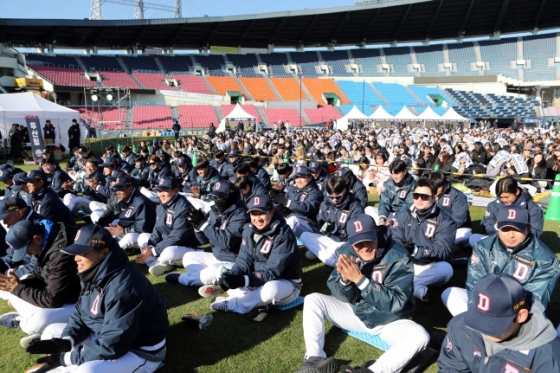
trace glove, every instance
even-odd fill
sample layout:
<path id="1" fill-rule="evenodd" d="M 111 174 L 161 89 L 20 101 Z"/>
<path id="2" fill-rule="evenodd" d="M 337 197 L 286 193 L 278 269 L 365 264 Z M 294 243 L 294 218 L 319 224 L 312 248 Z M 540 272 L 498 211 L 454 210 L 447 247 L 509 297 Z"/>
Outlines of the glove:
<path id="1" fill-rule="evenodd" d="M 403 247 L 411 254 L 413 253 L 415 245 L 413 242 L 408 242 L 404 244 Z"/>
<path id="2" fill-rule="evenodd" d="M 193 226 L 197 228 L 201 226 L 206 220 L 206 218 L 205 214 L 191 205 L 188 209 L 187 212 L 186 218 Z"/>
<path id="3" fill-rule="evenodd" d="M 226 287 L 229 289 L 235 289 L 246 286 L 245 285 L 245 279 L 243 275 L 227 274 L 226 274 L 220 278 L 220 284 L 222 288 Z"/>
<path id="4" fill-rule="evenodd" d="M 274 203 L 278 204 L 279 205 L 286 205 L 288 201 L 284 193 L 278 192 L 274 193 L 273 192 L 270 196 Z"/>
<path id="5" fill-rule="evenodd" d="M 44 364 L 37 370 L 32 371 L 35 373 L 45 373 L 50 372 L 57 368 L 61 366 L 61 354 L 52 354 L 54 355 L 49 355 L 38 359 L 36 362 L 39 364 Z"/>
<path id="6" fill-rule="evenodd" d="M 56 338 L 48 340 L 37 340 L 31 343 L 26 349 L 27 352 L 31 354 L 60 354 L 66 352 L 71 351 L 72 347 L 71 341 L 66 339 Z"/>

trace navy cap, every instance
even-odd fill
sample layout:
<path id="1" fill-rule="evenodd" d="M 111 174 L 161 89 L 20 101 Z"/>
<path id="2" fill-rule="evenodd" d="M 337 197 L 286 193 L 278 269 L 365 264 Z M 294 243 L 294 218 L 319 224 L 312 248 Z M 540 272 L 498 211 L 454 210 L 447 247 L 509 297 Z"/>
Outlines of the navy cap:
<path id="1" fill-rule="evenodd" d="M 527 209 L 521 206 L 517 205 L 509 205 L 501 208 L 498 213 L 497 218 L 497 224 L 498 230 L 509 226 L 521 231 L 525 231 L 529 224 L 529 217 Z"/>
<path id="2" fill-rule="evenodd" d="M 240 155 L 239 151 L 235 150 L 233 150 L 228 153 L 228 157 L 238 156 Z"/>
<path id="3" fill-rule="evenodd" d="M 483 334 L 493 337 L 497 337 L 503 334 L 510 326 L 514 320 L 519 310 L 526 306 L 527 298 L 522 285 L 514 278 L 511 275 L 503 273 L 491 273 L 478 280 L 475 284 L 472 294 L 473 294 L 472 302 L 469 307 L 464 320 L 466 326 Z"/>
<path id="4" fill-rule="evenodd" d="M 347 167 L 343 167 L 336 171 L 336 175 L 345 179 L 349 176 L 354 174 L 353 173 L 351 169 Z"/>
<path id="5" fill-rule="evenodd" d="M 307 177 L 309 173 L 308 168 L 307 166 L 298 166 L 295 168 L 294 175 L 295 177 L 300 176 Z"/>
<path id="6" fill-rule="evenodd" d="M 268 195 L 256 195 L 251 198 L 248 203 L 247 206 L 249 212 L 255 210 L 261 211 L 263 212 L 267 212 L 271 211 L 274 207 L 272 201 Z"/>
<path id="7" fill-rule="evenodd" d="M 99 167 L 109 167 L 113 165 L 113 166 L 117 164 L 117 163 L 115 159 L 111 157 L 107 157 L 104 161 L 103 163 L 99 164 Z"/>
<path id="8" fill-rule="evenodd" d="M 18 197 L 8 197 L 1 201 L 0 202 L 0 220 L 4 219 L 12 212 L 22 208 L 28 207 L 27 203 L 22 199 Z"/>
<path id="9" fill-rule="evenodd" d="M 236 190 L 236 188 L 234 184 L 227 180 L 221 180 L 217 182 L 216 182 L 212 190 L 209 194 L 213 196 L 215 196 L 219 198 L 226 198 L 231 194 L 233 194 Z"/>
<path id="10" fill-rule="evenodd" d="M 174 189 L 179 188 L 179 184 L 176 178 L 174 177 L 164 177 L 159 180 L 159 182 L 157 186 L 152 189 L 155 191 L 160 190 L 165 191 Z"/>
<path id="11" fill-rule="evenodd" d="M 116 181 L 116 179 L 120 176 L 125 176 L 125 172 L 122 170 L 114 170 L 110 173 L 112 174 L 106 178 L 110 180 L 111 181 Z"/>
<path id="12" fill-rule="evenodd" d="M 109 231 L 98 225 L 94 224 L 83 227 L 77 232 L 74 243 L 61 250 L 65 253 L 71 255 L 79 255 L 87 252 L 94 248 L 104 248 L 106 247 L 111 248 L 114 240 Z"/>
<path id="13" fill-rule="evenodd" d="M 378 236 L 378 228 L 374 220 L 371 216 L 364 214 L 359 214 L 349 220 L 347 224 L 348 242 L 350 245 L 354 245 L 360 242 L 367 241 L 371 241 L 375 240 Z"/>
<path id="14" fill-rule="evenodd" d="M 0 181 L 4 182 L 5 181 L 14 176 L 15 172 L 15 170 L 11 168 L 3 168 L 5 169 L 0 169 Z"/>
<path id="15" fill-rule="evenodd" d="M 312 161 L 311 163 L 310 161 L 308 168 L 309 172 L 316 173 L 320 171 L 321 167 L 320 163 L 316 161 Z"/>
<path id="16" fill-rule="evenodd" d="M 181 166 L 188 165 L 189 162 L 188 161 L 185 157 L 181 157 L 176 160 L 176 164 L 177 166 Z"/>
<path id="17" fill-rule="evenodd" d="M 115 190 L 122 190 L 130 186 L 134 186 L 134 184 L 132 178 L 128 176 L 120 176 L 115 180 L 115 184 L 111 187 Z"/>
<path id="18" fill-rule="evenodd" d="M 26 182 L 32 182 L 40 180 L 46 181 L 47 179 L 47 177 L 45 173 L 41 170 L 33 170 L 28 173 L 27 177 L 23 178 L 22 180 Z"/>
<path id="19" fill-rule="evenodd" d="M 77 150 L 78 153 L 86 153 L 87 151 L 88 150 L 83 147 L 79 147 Z"/>
<path id="20" fill-rule="evenodd" d="M 33 222 L 28 220 L 23 220 L 18 222 L 7 232 L 6 237 L 6 243 L 14 249 L 13 254 L 12 261 L 17 262 L 21 261 L 27 253 L 27 247 L 30 242 L 35 234 L 37 234 L 39 224 Z"/>

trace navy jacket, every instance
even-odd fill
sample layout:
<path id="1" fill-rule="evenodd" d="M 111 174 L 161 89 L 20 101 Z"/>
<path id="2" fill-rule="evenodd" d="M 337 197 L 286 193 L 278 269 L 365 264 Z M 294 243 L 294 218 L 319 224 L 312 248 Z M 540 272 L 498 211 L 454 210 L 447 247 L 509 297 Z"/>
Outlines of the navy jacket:
<path id="1" fill-rule="evenodd" d="M 356 200 L 353 194 L 348 191 L 342 202 L 337 206 L 333 204 L 331 200 L 327 198 L 321 203 L 319 213 L 317 217 L 317 221 L 321 234 L 326 236 L 338 242 L 343 242 L 347 240 L 348 236 L 346 226 L 348 221 L 353 217 L 359 214 L 363 214 L 364 210 L 361 205 L 360 201 Z"/>
<path id="2" fill-rule="evenodd" d="M 363 209 L 367 208 L 368 202 L 368 192 L 366 188 L 360 180 L 359 181 L 353 173 L 349 183 L 347 183 L 347 187 L 352 194 L 354 194 L 355 198 L 359 201 Z M 326 198 L 327 193 L 326 189 L 326 185 L 330 179 L 330 175 L 324 179 L 323 184 L 323 188 L 322 190 Z"/>
<path id="3" fill-rule="evenodd" d="M 58 168 L 56 168 L 51 175 L 47 175 L 47 181 L 52 189 L 57 193 L 59 197 L 63 197 L 69 191 L 62 189 L 62 184 L 68 181 L 72 181 L 72 178 L 65 172 Z"/>
<path id="4" fill-rule="evenodd" d="M 356 284 L 343 282 L 341 277 L 337 270 L 333 270 L 328 280 L 327 285 L 335 298 L 350 305 L 355 315 L 369 328 L 390 323 L 400 319 L 410 319 L 414 311 L 413 286 L 414 271 L 412 261 L 406 250 L 399 244 L 391 239 L 390 233 L 386 227 L 379 227 L 378 246 L 378 251 L 375 258 L 371 262 L 366 262 L 360 259 L 359 264 L 360 270 L 363 275 L 362 279 Z M 337 259 L 342 253 L 354 259 L 360 258 L 350 244 L 344 244 L 336 250 Z"/>
<path id="5" fill-rule="evenodd" d="M 150 169 L 149 171 L 148 180 L 147 180 L 149 187 L 150 190 L 159 184 L 159 180 L 162 178 L 167 177 L 174 177 L 174 175 L 169 166 L 165 163 L 160 163 L 160 166 L 156 169 L 154 170 Z"/>
<path id="6" fill-rule="evenodd" d="M 186 221 L 186 216 L 187 210 L 191 205 L 184 196 L 177 194 L 173 199 L 166 204 L 162 204 L 158 205 L 156 210 L 157 214 L 157 219 L 152 233 L 148 241 L 148 246 L 151 246 L 152 255 L 158 257 L 164 249 L 170 246 L 194 246 L 192 240 L 194 236 L 192 225 Z"/>
<path id="7" fill-rule="evenodd" d="M 238 203 L 234 204 L 221 214 L 217 209 L 216 206 L 212 206 L 210 211 L 209 218 L 195 233 L 199 241 L 205 243 L 209 242 L 212 248 L 213 255 L 219 260 L 234 262 L 239 252 L 242 239 L 242 233 L 245 225 L 249 223 L 250 219 L 246 208 L 242 202 L 238 201 Z"/>
<path id="8" fill-rule="evenodd" d="M 66 169 L 69 170 L 73 170 L 77 165 L 77 164 L 79 157 L 75 155 L 73 155 L 69 160 L 66 165 Z"/>
<path id="9" fill-rule="evenodd" d="M 148 184 L 147 183 L 148 177 L 150 172 L 149 167 L 148 167 L 144 165 L 140 168 L 135 167 L 132 171 L 131 170 L 130 176 L 137 180 L 140 183 L 138 184 L 144 186 Z"/>
<path id="10" fill-rule="evenodd" d="M 312 180 L 305 188 L 300 189 L 294 184 L 286 186 L 286 197 L 288 200 L 285 206 L 288 209 L 299 217 L 303 218 L 310 222 L 316 223 L 316 221 L 320 206 L 323 199 L 323 193 L 318 188 L 314 180 Z"/>
<path id="11" fill-rule="evenodd" d="M 472 228 L 468 202 L 465 194 L 454 188 L 448 183 L 447 184 L 444 190 L 437 200 L 437 205 L 445 211 L 455 222 L 457 228 Z"/>
<path id="12" fill-rule="evenodd" d="M 328 181 L 329 177 L 329 176 L 325 168 L 321 167 L 319 176 L 318 177 L 316 180 L 316 183 L 319 189 L 320 190 L 324 192 L 326 191 L 326 188 L 325 183 Z"/>
<path id="13" fill-rule="evenodd" d="M 91 282 L 85 283 L 74 312 L 62 333 L 62 337 L 71 337 L 74 345 L 82 345 L 82 348 L 76 348 L 69 352 L 71 363 L 79 365 L 89 361 L 118 359 L 130 351 L 134 352 L 142 347 L 149 347 L 161 344 L 161 348 L 151 353 L 156 361 L 162 361 L 165 354 L 164 341 L 169 325 L 166 307 L 164 302 L 148 279 L 131 263 L 123 250 L 115 242 L 109 254 L 100 265 Z M 93 332 L 97 336 L 96 340 L 85 340 Z"/>
<path id="14" fill-rule="evenodd" d="M 522 190 L 518 198 L 514 203 L 527 209 L 529 216 L 529 222 L 532 226 L 531 231 L 537 238 L 543 233 L 544 221 L 542 209 L 530 199 L 526 195 Z M 497 198 L 488 205 L 485 214 L 480 224 L 486 235 L 491 235 L 497 233 L 495 226 L 497 222 L 497 215 L 499 211 L 505 205 Z"/>
<path id="15" fill-rule="evenodd" d="M 86 184 L 85 180 L 97 180 L 99 185 L 103 185 L 107 182 L 104 174 L 100 168 L 97 171 L 89 175 L 86 174 L 83 181 L 78 181 L 75 185 L 73 190 L 77 193 L 82 193 L 83 197 L 91 200 L 106 203 L 107 198 L 97 192 L 97 190 L 92 188 L 87 184 Z"/>
<path id="16" fill-rule="evenodd" d="M 416 208 L 412 206 L 406 210 L 397 214 L 391 233 L 394 240 L 404 246 L 408 243 L 414 244 L 414 250 L 412 254 L 413 260 L 415 264 L 426 264 L 431 262 L 444 261 L 450 258 L 451 251 L 454 244 L 456 232 L 456 225 L 452 218 L 438 206 L 434 204 L 431 209 L 430 213 L 424 218 L 419 217 Z"/>
<path id="17" fill-rule="evenodd" d="M 250 287 L 258 287 L 263 286 L 266 282 L 274 280 L 283 279 L 301 282 L 302 274 L 302 267 L 300 251 L 297 245 L 296 238 L 293 232 L 280 214 L 276 212 L 267 230 L 261 234 L 254 233 L 252 224 L 246 224 L 242 234 L 242 240 L 240 250 L 234 266 L 232 269 L 232 273 L 248 276 Z"/>
<path id="18" fill-rule="evenodd" d="M 272 184 L 270 179 L 270 175 L 268 173 L 263 167 L 259 166 L 258 166 L 257 170 L 256 175 L 258 179 L 263 185 L 266 189 L 269 192 L 272 188 Z"/>
<path id="19" fill-rule="evenodd" d="M 378 214 L 380 218 L 389 218 L 390 213 L 397 213 L 406 210 L 407 207 L 413 203 L 412 193 L 416 182 L 410 174 L 407 174 L 402 186 L 396 186 L 391 178 L 383 184 L 384 188 L 381 193 L 378 210 Z"/>
<path id="20" fill-rule="evenodd" d="M 236 176 L 236 174 L 234 168 L 230 162 L 225 158 L 227 157 L 223 157 L 221 161 L 221 162 L 216 161 L 216 159 L 214 159 L 210 160 L 210 166 L 216 169 L 222 178 L 223 179 L 228 180 L 232 178 L 235 180 Z"/>
<path id="21" fill-rule="evenodd" d="M 151 233 L 154 227 L 156 218 L 156 204 L 140 193 L 138 189 L 135 189 L 126 201 L 119 202 L 118 205 L 121 211 L 119 217 L 119 225 L 125 229 L 124 233 Z"/>
<path id="22" fill-rule="evenodd" d="M 46 219 L 55 222 L 60 222 L 66 225 L 69 236 L 73 237 L 77 231 L 75 221 L 73 215 L 64 203 L 61 201 L 56 192 L 49 187 L 44 187 L 41 191 L 32 195 L 32 206 L 34 211 L 42 216 Z"/>
<path id="23" fill-rule="evenodd" d="M 181 186 L 180 188 L 182 192 L 191 193 L 191 188 L 197 179 L 198 175 L 194 167 L 189 167 L 186 171 L 182 172 L 176 167 L 173 171 L 176 179 L 178 179 Z"/>
<path id="24" fill-rule="evenodd" d="M 212 167 L 211 166 L 207 176 L 203 177 L 198 174 L 196 180 L 192 186 L 196 186 L 200 188 L 200 196 L 201 200 L 206 201 L 211 201 L 212 199 L 209 194 L 213 189 L 216 182 L 223 179 L 220 175 L 217 170 Z"/>

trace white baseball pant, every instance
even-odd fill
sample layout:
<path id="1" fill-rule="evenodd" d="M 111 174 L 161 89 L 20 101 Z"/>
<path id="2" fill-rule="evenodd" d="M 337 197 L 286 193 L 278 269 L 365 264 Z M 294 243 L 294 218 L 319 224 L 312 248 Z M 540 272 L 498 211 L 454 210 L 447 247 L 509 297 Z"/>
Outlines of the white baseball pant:
<path id="1" fill-rule="evenodd" d="M 159 200 L 158 194 L 155 192 L 148 189 L 144 187 L 141 187 L 140 191 L 141 193 L 142 194 L 151 200 L 152 202 L 157 203 Z"/>
<path id="2" fill-rule="evenodd" d="M 469 238 L 469 245 L 472 247 L 479 241 L 488 237 L 487 235 L 477 234 L 472 234 Z"/>
<path id="3" fill-rule="evenodd" d="M 336 261 L 336 249 L 343 245 L 346 242 L 338 242 L 328 237 L 316 233 L 304 232 L 300 237 L 300 239 L 306 248 L 316 256 L 320 260 L 329 266 L 334 268 Z"/>
<path id="4" fill-rule="evenodd" d="M 429 341 L 430 337 L 423 327 L 408 319 L 401 319 L 385 325 L 380 325 L 370 329 L 355 315 L 350 304 L 341 301 L 331 296 L 319 293 L 313 293 L 305 297 L 303 315 L 304 337 L 306 352 L 306 359 L 312 356 L 327 357 L 324 350 L 325 336 L 325 320 L 342 329 L 358 332 L 362 332 L 377 335 L 391 346 L 387 351 L 378 358 L 374 364 L 367 368 L 376 373 L 397 373 L 419 352 L 425 348 Z"/>
<path id="5" fill-rule="evenodd" d="M 181 260 L 186 253 L 190 251 L 194 251 L 194 249 L 189 247 L 179 246 L 174 245 L 165 248 L 156 259 L 156 257 L 150 258 L 154 260 L 148 260 L 144 263 L 149 267 L 157 264 L 170 265 L 176 262 Z M 151 235 L 150 233 L 141 233 L 137 239 L 137 243 L 139 247 L 148 245 L 148 241 Z"/>
<path id="6" fill-rule="evenodd" d="M 257 288 L 245 287 L 228 291 L 227 305 L 228 311 L 244 314 L 249 313 L 253 308 L 269 304 L 278 305 L 283 305 L 291 303 L 298 298 L 300 291 L 293 283 L 287 280 L 282 279 L 278 280 L 272 280 Z"/>
<path id="7" fill-rule="evenodd" d="M 80 197 L 75 195 L 71 193 L 67 193 L 63 198 L 63 202 L 73 214 L 79 212 L 77 211 L 82 210 L 87 213 L 91 213 L 89 206 L 92 201 L 84 197 Z"/>
<path id="8" fill-rule="evenodd" d="M 68 322 L 75 309 L 75 304 L 69 304 L 59 308 L 41 308 L 29 303 L 22 299 L 10 293 L 0 291 L 2 294 L 1 298 L 8 300 L 20 316 L 20 329 L 28 335 L 41 333 L 48 326 L 55 323 L 63 323 Z"/>
<path id="9" fill-rule="evenodd" d="M 292 214 L 285 219 L 287 224 L 292 230 L 296 236 L 296 237 L 300 237 L 302 233 L 307 232 L 315 232 L 315 230 L 305 219 L 301 218 L 294 214 Z"/>
<path id="10" fill-rule="evenodd" d="M 434 262 L 423 265 L 414 264 L 414 285 L 415 295 L 424 293 L 419 290 L 430 285 L 441 285 L 448 282 L 451 278 L 453 274 L 453 267 L 447 262 L 441 261 L 439 262 Z"/>
<path id="11" fill-rule="evenodd" d="M 373 206 L 368 206 L 364 209 L 364 213 L 372 217 L 378 226 L 380 217 L 379 215 L 378 208 L 372 207 Z M 394 218 L 396 214 L 391 212 L 387 218 L 388 219 L 394 219 Z"/>
<path id="12" fill-rule="evenodd" d="M 222 267 L 230 269 L 234 266 L 235 262 L 219 261 L 212 253 L 200 251 L 192 251 L 184 254 L 183 259 L 183 265 L 186 269 L 186 273 L 179 276 L 179 284 L 186 286 L 200 286 L 213 284 L 218 282 L 220 276 Z"/>
<path id="13" fill-rule="evenodd" d="M 91 214 L 90 217 L 93 223 L 97 223 L 102 215 L 107 209 L 107 205 L 104 203 L 95 201 L 91 201 L 89 205 L 89 209 L 91 210 Z"/>
<path id="14" fill-rule="evenodd" d="M 470 238 L 472 234 L 472 228 L 458 228 L 456 232 L 456 235 L 454 245 L 462 245 L 469 241 Z"/>
<path id="15" fill-rule="evenodd" d="M 453 316 L 455 316 L 459 314 L 467 311 L 468 307 L 468 299 L 467 290 L 462 288 L 454 287 L 449 288 L 445 289 L 441 296 L 443 302 Z"/>
<path id="16" fill-rule="evenodd" d="M 114 360 L 97 360 L 86 362 L 80 365 L 70 365 L 66 367 L 58 367 L 56 373 L 152 373 L 158 369 L 160 362 L 151 362 L 144 359 L 131 352 L 129 352 L 119 358 Z M 57 323 L 46 328 L 41 337 L 42 340 L 47 340 L 55 338 L 60 338 L 66 325 L 65 323 Z M 93 333 L 83 343 L 94 341 L 96 339 Z M 73 347 L 74 348 L 82 348 L 82 343 Z"/>

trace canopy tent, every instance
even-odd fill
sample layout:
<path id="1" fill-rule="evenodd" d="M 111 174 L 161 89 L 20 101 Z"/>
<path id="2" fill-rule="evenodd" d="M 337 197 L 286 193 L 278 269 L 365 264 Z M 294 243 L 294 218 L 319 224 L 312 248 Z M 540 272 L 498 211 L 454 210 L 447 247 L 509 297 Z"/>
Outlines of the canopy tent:
<path id="1" fill-rule="evenodd" d="M 348 122 L 352 120 L 359 119 L 369 119 L 369 117 L 364 114 L 354 105 L 352 109 L 344 116 L 336 121 L 336 129 L 341 130 L 346 130 L 348 127 Z"/>
<path id="2" fill-rule="evenodd" d="M 375 111 L 369 116 L 369 118 L 377 120 L 391 120 L 395 118 L 385 110 L 382 106 L 383 105 L 379 105 Z"/>
<path id="3" fill-rule="evenodd" d="M 469 122 L 470 124 L 470 119 L 463 117 L 456 112 L 451 106 L 441 117 L 442 120 L 458 121 Z"/>
<path id="4" fill-rule="evenodd" d="M 420 115 L 418 115 L 417 119 L 431 121 L 439 120 L 441 117 L 436 113 L 435 113 L 431 107 L 427 107 Z"/>
<path id="5" fill-rule="evenodd" d="M 53 125 L 56 129 L 56 135 L 55 144 L 58 145 L 68 146 L 68 129 L 70 128 L 72 119 L 79 120 L 80 116 L 78 111 L 51 102 L 31 92 L 24 93 L 0 94 L 0 130 L 4 139 L 8 138 L 9 131 L 12 125 L 16 123 L 25 127 L 26 123 L 25 116 L 39 117 L 41 128 L 44 126 L 46 119 L 50 120 Z M 84 137 L 86 131 L 82 130 L 82 140 Z"/>
<path id="6" fill-rule="evenodd" d="M 256 119 L 255 117 L 245 111 L 240 105 L 241 104 L 236 104 L 235 108 L 226 116 L 221 120 L 216 132 L 221 133 L 219 132 L 224 132 L 226 127 L 225 126 L 226 121 L 233 119 L 252 120 Z"/>
<path id="7" fill-rule="evenodd" d="M 394 118 L 399 119 L 405 119 L 403 120 L 410 119 L 417 119 L 418 117 L 418 116 L 414 114 L 405 106 L 403 106 L 403 107 L 399 113 L 394 116 Z"/>

